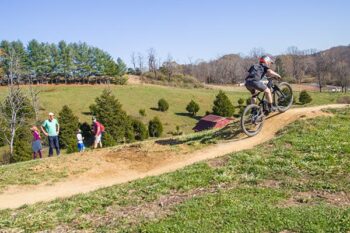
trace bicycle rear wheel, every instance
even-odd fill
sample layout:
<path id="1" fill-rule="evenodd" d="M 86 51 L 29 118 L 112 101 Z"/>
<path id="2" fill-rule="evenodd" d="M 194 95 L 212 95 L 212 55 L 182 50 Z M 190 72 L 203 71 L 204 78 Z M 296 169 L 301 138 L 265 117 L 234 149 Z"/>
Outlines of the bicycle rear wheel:
<path id="1" fill-rule="evenodd" d="M 288 110 L 291 106 L 293 102 L 293 92 L 291 86 L 287 83 L 285 82 L 279 83 L 281 84 L 276 85 L 273 95 L 274 102 L 279 112 L 284 112 Z"/>
<path id="2" fill-rule="evenodd" d="M 248 136 L 254 136 L 260 132 L 262 128 L 264 120 L 264 114 L 262 108 L 255 104 L 250 104 L 245 108 L 241 117 L 241 127 L 244 133 Z"/>

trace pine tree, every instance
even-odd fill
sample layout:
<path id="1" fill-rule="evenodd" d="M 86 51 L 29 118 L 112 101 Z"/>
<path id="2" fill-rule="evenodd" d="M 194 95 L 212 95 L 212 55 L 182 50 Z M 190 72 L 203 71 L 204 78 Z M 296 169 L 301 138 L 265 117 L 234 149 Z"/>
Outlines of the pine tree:
<path id="1" fill-rule="evenodd" d="M 196 114 L 199 110 L 200 109 L 198 104 L 194 101 L 192 99 L 188 105 L 187 104 L 186 110 L 193 116 L 197 115 Z"/>
<path id="2" fill-rule="evenodd" d="M 23 161 L 27 161 L 32 159 L 32 150 L 31 148 L 32 138 L 30 130 L 30 126 L 28 123 L 19 128 L 15 136 L 14 141 L 14 154 L 10 159 L 10 163 L 14 163 Z"/>
<path id="3" fill-rule="evenodd" d="M 169 106 L 168 102 L 163 98 L 161 98 L 158 102 L 158 110 L 164 112 L 168 110 Z"/>
<path id="4" fill-rule="evenodd" d="M 151 137 L 159 137 L 161 136 L 163 131 L 163 127 L 161 122 L 158 117 L 155 117 L 150 121 L 149 122 L 148 128 L 149 134 Z"/>
<path id="5" fill-rule="evenodd" d="M 213 109 L 212 109 L 214 114 L 225 117 L 229 117 L 233 116 L 234 112 L 234 107 L 229 99 L 226 94 L 222 91 L 220 91 L 215 100 L 214 103 Z"/>
<path id="6" fill-rule="evenodd" d="M 77 148 L 76 143 L 77 145 L 76 137 L 77 131 L 79 128 L 79 123 L 78 119 L 73 113 L 71 109 L 66 105 L 64 105 L 62 109 L 59 113 L 58 122 L 59 120 L 60 130 L 60 146 L 61 148 L 65 148 L 67 149 L 67 153 L 72 153 L 77 151 Z"/>
<path id="7" fill-rule="evenodd" d="M 299 101 L 300 103 L 304 105 L 305 104 L 310 103 L 312 100 L 312 98 L 306 90 L 304 90 L 300 92 Z"/>
<path id="8" fill-rule="evenodd" d="M 134 132 L 135 138 L 135 140 L 144 140 L 148 138 L 148 133 L 149 135 L 147 128 L 141 121 L 134 119 L 133 118 L 132 124 Z"/>
<path id="9" fill-rule="evenodd" d="M 100 97 L 97 97 L 94 104 L 90 106 L 90 110 L 97 120 L 105 126 L 106 133 L 103 140 L 104 144 L 107 145 L 106 142 L 109 142 L 108 146 L 115 145 L 120 142 L 131 141 L 134 139 L 133 130 L 131 123 L 132 123 L 130 118 L 122 108 L 121 104 L 111 92 L 110 90 L 105 89 Z M 107 141 L 105 140 L 110 139 Z"/>

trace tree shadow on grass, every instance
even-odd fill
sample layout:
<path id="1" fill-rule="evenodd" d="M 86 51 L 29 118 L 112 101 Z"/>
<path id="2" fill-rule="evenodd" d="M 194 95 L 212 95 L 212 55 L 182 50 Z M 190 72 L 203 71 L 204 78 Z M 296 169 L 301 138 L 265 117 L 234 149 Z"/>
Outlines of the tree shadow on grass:
<path id="1" fill-rule="evenodd" d="M 201 116 L 193 116 L 192 114 L 188 113 L 175 113 L 175 115 L 182 116 L 184 116 L 189 117 L 194 119 L 199 120 L 203 117 Z"/>
<path id="2" fill-rule="evenodd" d="M 93 115 L 92 112 L 82 112 L 83 115 L 88 115 L 89 116 Z"/>
<path id="3" fill-rule="evenodd" d="M 152 107 L 149 109 L 155 111 L 160 111 L 158 108 Z"/>
<path id="4" fill-rule="evenodd" d="M 208 133 L 202 132 L 197 134 L 194 134 L 194 136 L 186 138 L 177 138 L 165 139 L 157 140 L 156 143 L 162 145 L 170 145 L 189 144 L 194 142 L 198 142 L 202 144 L 207 144 L 214 143 L 218 140 L 231 140 L 233 139 L 241 133 L 241 130 L 239 126 L 239 122 L 234 122 L 217 131 L 213 132 L 206 132 Z"/>

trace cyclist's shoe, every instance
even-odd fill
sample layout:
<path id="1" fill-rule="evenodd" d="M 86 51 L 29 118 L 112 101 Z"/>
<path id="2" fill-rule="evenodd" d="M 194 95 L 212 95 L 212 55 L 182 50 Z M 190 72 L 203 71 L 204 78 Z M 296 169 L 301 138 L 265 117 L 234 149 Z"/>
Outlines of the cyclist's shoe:
<path id="1" fill-rule="evenodd" d="M 269 113 L 276 112 L 277 111 L 277 107 L 272 104 L 270 106 L 270 103 L 268 109 Z"/>

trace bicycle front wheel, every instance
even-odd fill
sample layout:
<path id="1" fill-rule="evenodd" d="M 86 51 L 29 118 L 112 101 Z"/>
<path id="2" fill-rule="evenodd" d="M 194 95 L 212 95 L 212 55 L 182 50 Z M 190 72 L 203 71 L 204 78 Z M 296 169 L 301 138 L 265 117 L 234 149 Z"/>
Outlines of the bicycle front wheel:
<path id="1" fill-rule="evenodd" d="M 241 127 L 243 132 L 249 137 L 254 136 L 260 132 L 262 128 L 264 120 L 264 114 L 262 108 L 255 104 L 250 104 L 245 108 L 241 117 Z"/>
<path id="2" fill-rule="evenodd" d="M 291 87 L 288 83 L 284 82 L 282 82 L 276 86 L 276 88 L 273 94 L 273 96 L 274 102 L 279 112 L 284 112 L 288 110 L 291 106 L 293 102 L 293 92 Z"/>

